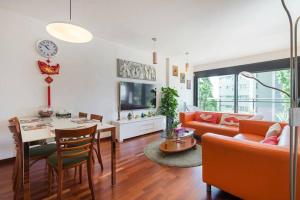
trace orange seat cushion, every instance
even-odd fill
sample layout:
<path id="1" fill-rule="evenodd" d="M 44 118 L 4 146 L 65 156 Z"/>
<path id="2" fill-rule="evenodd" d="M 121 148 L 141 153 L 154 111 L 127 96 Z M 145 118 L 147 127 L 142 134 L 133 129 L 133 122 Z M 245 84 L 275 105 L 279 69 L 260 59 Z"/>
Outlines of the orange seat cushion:
<path id="1" fill-rule="evenodd" d="M 236 134 L 238 135 L 234 136 L 234 138 L 242 140 L 247 140 L 256 142 L 260 142 L 260 141 L 264 140 L 264 137 L 259 135 L 250 134 L 246 134 L 240 133 L 241 134 Z"/>
<path id="2" fill-rule="evenodd" d="M 192 121 L 187 121 L 189 122 L 185 122 L 184 125 L 186 127 L 194 128 L 196 131 L 196 135 L 200 136 L 208 132 L 229 136 L 233 136 L 237 134 L 239 132 L 239 128 L 234 126 L 230 126 L 217 124 L 208 123 L 204 122 Z"/>

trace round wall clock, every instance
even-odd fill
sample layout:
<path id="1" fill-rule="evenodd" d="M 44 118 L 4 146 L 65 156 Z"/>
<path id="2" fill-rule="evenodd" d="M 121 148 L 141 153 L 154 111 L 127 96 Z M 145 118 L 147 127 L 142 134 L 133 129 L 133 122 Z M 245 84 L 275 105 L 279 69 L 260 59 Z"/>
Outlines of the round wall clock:
<path id="1" fill-rule="evenodd" d="M 57 45 L 53 42 L 49 40 L 39 40 L 36 47 L 39 54 L 44 57 L 47 58 L 53 57 L 57 54 L 58 50 L 58 49 Z"/>

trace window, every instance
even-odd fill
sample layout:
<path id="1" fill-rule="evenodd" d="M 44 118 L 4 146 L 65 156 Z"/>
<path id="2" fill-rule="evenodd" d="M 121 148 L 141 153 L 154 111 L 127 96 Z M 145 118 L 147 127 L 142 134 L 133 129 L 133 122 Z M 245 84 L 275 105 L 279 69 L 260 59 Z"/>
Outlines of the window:
<path id="1" fill-rule="evenodd" d="M 290 100 L 288 96 L 280 92 L 263 86 L 254 80 L 239 76 L 240 71 L 247 71 L 251 72 L 261 81 L 266 84 L 283 90 L 289 92 L 290 82 L 289 59 L 280 59 L 282 60 L 277 60 L 240 66 L 195 72 L 195 104 L 203 110 L 211 111 L 232 112 L 241 113 L 262 114 L 266 120 L 279 121 L 288 121 L 288 112 L 290 105 Z"/>
<path id="2" fill-rule="evenodd" d="M 198 104 L 199 106 L 202 110 L 211 111 L 234 112 L 234 75 L 228 75 L 224 76 L 218 76 L 199 78 L 198 81 Z"/>
<path id="3" fill-rule="evenodd" d="M 238 113 L 254 113 L 263 114 L 266 120 L 279 121 L 288 121 L 288 110 L 290 105 L 290 101 L 288 97 L 284 94 L 278 91 L 267 88 L 258 83 L 252 79 L 248 79 L 242 76 L 238 76 Z M 279 71 L 274 71 L 255 73 L 254 74 L 259 80 L 268 85 L 274 87 L 288 91 L 290 86 L 289 77 L 290 75 L 289 70 L 277 70 Z M 245 83 L 249 87 L 240 87 L 240 85 L 245 85 Z"/>

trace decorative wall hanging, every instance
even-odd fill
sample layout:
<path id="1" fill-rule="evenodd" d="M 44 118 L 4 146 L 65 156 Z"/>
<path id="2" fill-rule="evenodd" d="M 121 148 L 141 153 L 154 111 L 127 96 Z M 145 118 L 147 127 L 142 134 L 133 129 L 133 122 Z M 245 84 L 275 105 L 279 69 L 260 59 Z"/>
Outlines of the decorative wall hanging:
<path id="1" fill-rule="evenodd" d="M 41 72 L 41 74 L 44 74 L 48 76 L 44 79 L 47 84 L 48 84 L 47 89 L 47 98 L 48 102 L 47 103 L 49 109 L 51 106 L 51 89 L 50 85 L 53 81 L 53 78 L 49 76 L 52 75 L 57 75 L 59 74 L 60 66 L 59 64 L 54 65 L 50 65 L 50 60 L 48 59 L 47 58 L 46 62 L 38 60 L 38 65 Z"/>
<path id="2" fill-rule="evenodd" d="M 157 57 L 156 44 L 157 38 L 152 38 L 153 44 L 153 51 L 152 56 L 153 64 L 157 64 Z"/>
<path id="3" fill-rule="evenodd" d="M 178 77 L 178 66 L 177 65 L 173 65 L 172 68 L 172 75 Z"/>
<path id="4" fill-rule="evenodd" d="M 39 40 L 38 42 L 37 40 L 36 46 L 37 52 L 43 57 L 47 58 L 47 60 L 45 61 L 38 60 L 38 64 L 41 74 L 44 74 L 48 76 L 44 79 L 47 84 L 48 84 L 47 89 L 47 100 L 48 100 L 47 104 L 49 109 L 51 108 L 51 89 L 50 85 L 53 81 L 53 78 L 49 75 L 55 75 L 59 74 L 60 66 L 59 64 L 54 65 L 50 65 L 50 58 L 55 56 L 58 52 L 58 48 L 56 44 L 52 41 L 48 40 Z"/>
<path id="5" fill-rule="evenodd" d="M 121 78 L 127 78 L 145 80 L 156 81 L 156 70 L 154 66 L 138 63 L 121 59 L 117 59 L 117 76 Z"/>
<path id="6" fill-rule="evenodd" d="M 180 83 L 185 83 L 185 73 L 180 73 Z"/>
<path id="7" fill-rule="evenodd" d="M 187 89 L 191 89 L 191 80 L 187 80 Z"/>

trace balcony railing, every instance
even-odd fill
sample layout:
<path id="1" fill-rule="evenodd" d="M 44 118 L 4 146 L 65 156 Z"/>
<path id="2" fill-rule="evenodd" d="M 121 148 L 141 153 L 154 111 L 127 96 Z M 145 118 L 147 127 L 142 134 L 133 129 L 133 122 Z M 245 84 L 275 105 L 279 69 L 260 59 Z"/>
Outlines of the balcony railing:
<path id="1" fill-rule="evenodd" d="M 290 100 L 287 98 L 254 98 L 252 99 L 238 99 L 238 112 L 243 113 L 257 113 L 267 107 L 269 108 L 273 106 L 274 107 L 270 109 L 270 113 L 274 116 L 282 114 L 283 115 L 287 116 L 288 109 L 290 105 Z M 214 111 L 234 111 L 234 100 L 232 99 L 227 99 L 225 98 L 221 99 L 213 98 L 210 98 L 206 99 L 206 105 L 201 104 L 200 100 L 198 103 L 199 107 L 201 106 L 204 110 L 208 110 L 214 108 Z M 216 106 L 212 106 L 212 102 L 216 102 Z M 271 117 L 273 118 L 269 120 L 273 120 L 277 117 Z M 204 108 L 206 107 L 210 107 L 208 109 Z M 264 106 L 264 105 L 268 105 L 269 106 Z M 288 117 L 284 117 L 282 118 L 286 118 Z"/>

